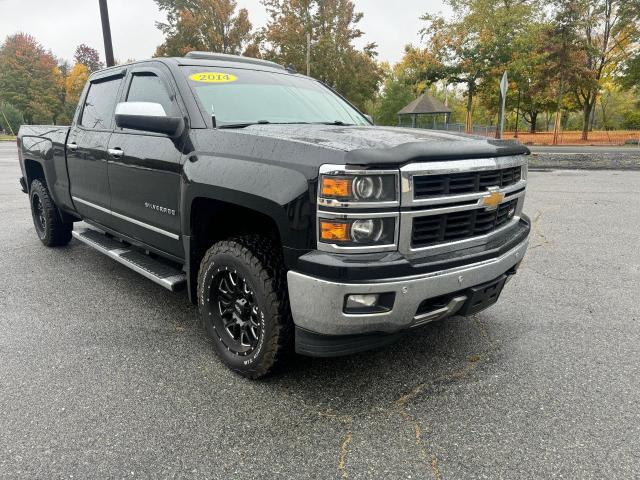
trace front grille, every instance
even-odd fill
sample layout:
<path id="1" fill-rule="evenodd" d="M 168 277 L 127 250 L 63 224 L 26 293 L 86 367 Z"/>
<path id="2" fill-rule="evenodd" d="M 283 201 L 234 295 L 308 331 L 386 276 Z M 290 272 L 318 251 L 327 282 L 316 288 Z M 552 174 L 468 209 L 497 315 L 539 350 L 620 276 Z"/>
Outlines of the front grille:
<path id="1" fill-rule="evenodd" d="M 493 186 L 501 187 L 506 187 L 515 184 L 521 180 L 522 173 L 521 166 L 496 170 L 459 173 L 440 175 L 431 175 L 417 176 L 413 177 L 414 187 L 414 198 L 419 199 L 447 195 L 455 195 L 482 192 Z"/>
<path id="2" fill-rule="evenodd" d="M 518 199 L 500 204 L 496 210 L 488 211 L 482 208 L 414 218 L 413 223 L 411 243 L 413 248 L 419 248 L 434 245 L 445 242 L 453 242 L 487 234 L 505 224 L 512 218 L 516 208 Z"/>

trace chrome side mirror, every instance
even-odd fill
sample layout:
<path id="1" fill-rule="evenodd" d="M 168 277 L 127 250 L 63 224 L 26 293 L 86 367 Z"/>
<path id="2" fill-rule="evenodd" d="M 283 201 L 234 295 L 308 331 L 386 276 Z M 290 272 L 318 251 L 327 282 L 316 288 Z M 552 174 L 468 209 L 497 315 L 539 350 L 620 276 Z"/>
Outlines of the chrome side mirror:
<path id="1" fill-rule="evenodd" d="M 183 117 L 173 117 L 167 115 L 162 105 L 158 103 L 148 102 L 123 102 L 116 105 L 115 115 L 116 125 L 121 128 L 159 133 L 165 134 L 173 138 L 180 136 L 184 130 L 185 125 Z"/>

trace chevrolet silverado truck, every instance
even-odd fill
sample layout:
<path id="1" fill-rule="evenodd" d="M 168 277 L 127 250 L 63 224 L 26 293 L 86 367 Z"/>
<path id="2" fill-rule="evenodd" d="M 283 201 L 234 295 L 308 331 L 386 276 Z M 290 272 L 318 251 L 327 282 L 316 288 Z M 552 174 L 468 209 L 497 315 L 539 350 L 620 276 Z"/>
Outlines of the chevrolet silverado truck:
<path id="1" fill-rule="evenodd" d="M 22 126 L 18 138 L 22 190 L 28 194 L 36 232 L 44 245 L 59 248 L 75 238 L 173 292 L 185 287 L 220 358 L 230 368 L 249 378 L 262 378 L 294 351 L 308 356 L 336 356 L 359 352 L 398 340 L 420 326 L 454 315 L 471 315 L 493 304 L 525 255 L 531 223 L 523 213 L 527 174 L 527 148 L 518 144 L 427 130 L 379 127 L 328 86 L 269 61 L 195 51 L 183 58 L 159 58 L 109 68 L 91 75 L 82 95 L 71 126 Z"/>

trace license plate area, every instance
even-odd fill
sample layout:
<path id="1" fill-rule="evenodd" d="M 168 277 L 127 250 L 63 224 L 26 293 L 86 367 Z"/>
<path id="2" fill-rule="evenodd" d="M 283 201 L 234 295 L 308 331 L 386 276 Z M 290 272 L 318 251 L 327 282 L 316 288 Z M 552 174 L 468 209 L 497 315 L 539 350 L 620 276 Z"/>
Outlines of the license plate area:
<path id="1" fill-rule="evenodd" d="M 496 303 L 501 293 L 507 279 L 507 275 L 503 274 L 498 278 L 489 282 L 471 288 L 467 291 L 468 299 L 460 311 L 460 315 L 471 315 L 479 312 L 487 308 Z"/>

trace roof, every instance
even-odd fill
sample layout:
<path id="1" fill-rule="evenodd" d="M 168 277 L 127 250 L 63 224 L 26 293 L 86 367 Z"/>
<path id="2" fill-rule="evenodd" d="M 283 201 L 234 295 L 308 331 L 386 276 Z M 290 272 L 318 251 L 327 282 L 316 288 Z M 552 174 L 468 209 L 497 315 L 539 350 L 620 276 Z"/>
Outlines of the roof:
<path id="1" fill-rule="evenodd" d="M 169 65 L 199 66 L 208 67 L 213 66 L 231 68 L 241 68 L 264 71 L 268 71 L 298 75 L 285 67 L 274 62 L 250 57 L 204 52 L 189 52 L 183 57 L 156 57 L 149 59 L 138 60 L 125 64 L 117 65 L 93 72 L 90 76 L 91 81 L 100 80 L 114 76 L 126 75 L 127 69 L 129 67 L 142 64 L 149 62 L 160 62 Z"/>
<path id="2" fill-rule="evenodd" d="M 193 51 L 186 54 L 184 58 L 188 59 L 207 60 L 244 63 L 249 64 L 267 66 L 278 69 L 284 70 L 285 67 L 274 62 L 255 58 L 220 53 Z"/>
<path id="3" fill-rule="evenodd" d="M 450 113 L 453 111 L 435 98 L 426 94 L 423 94 L 410 103 L 398 112 L 398 115 L 423 114 L 429 114 Z"/>

